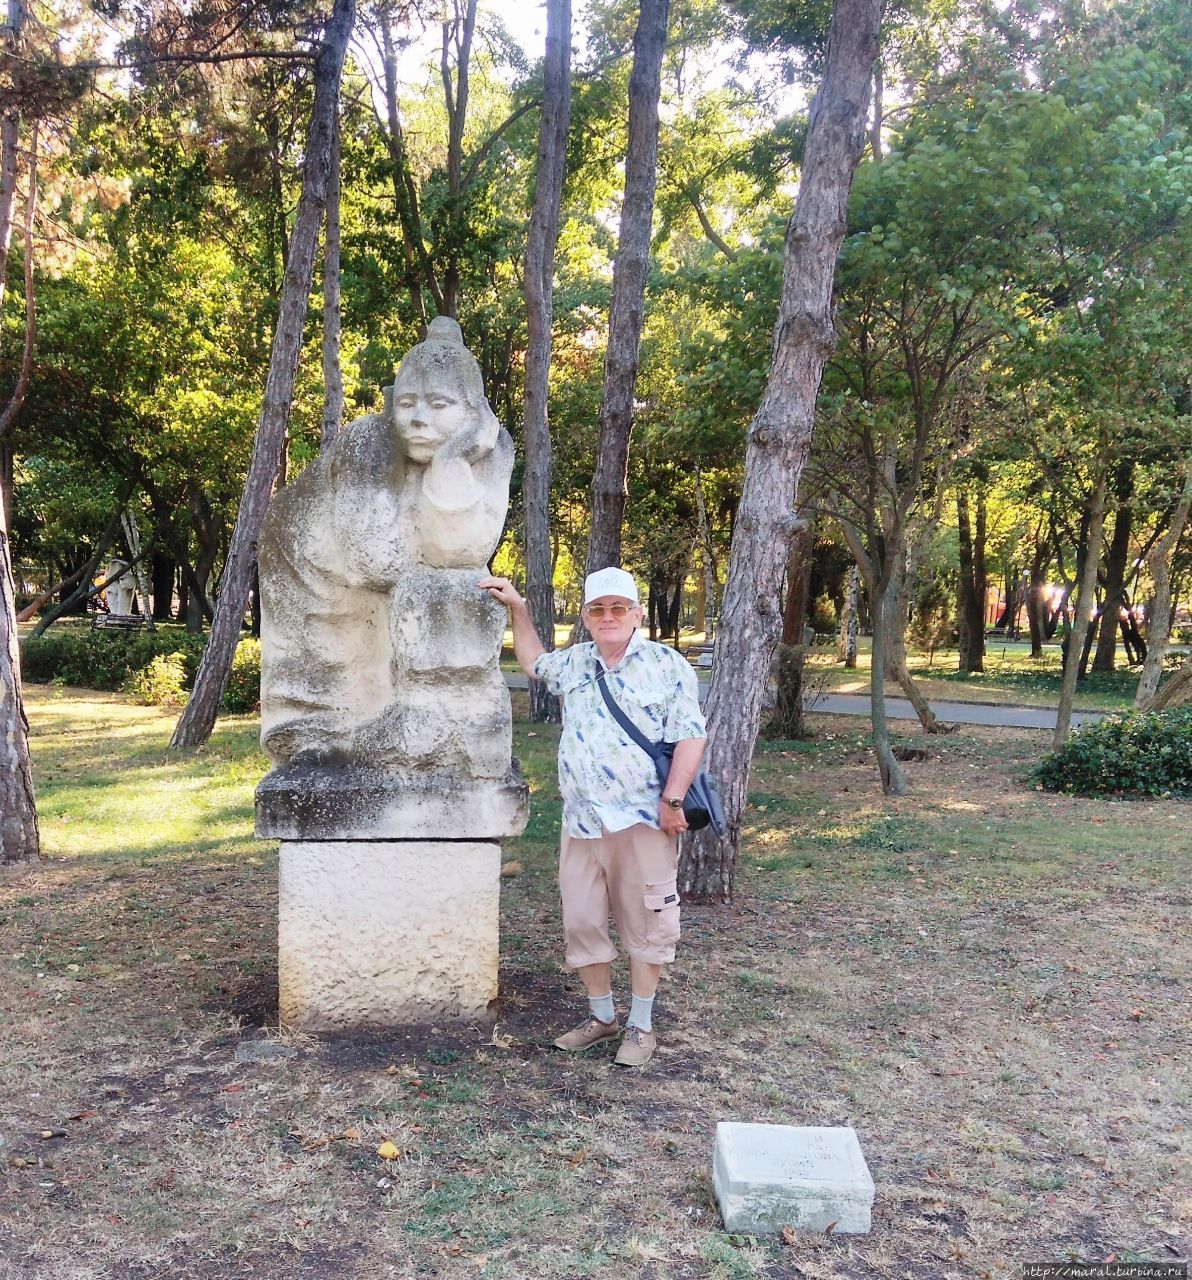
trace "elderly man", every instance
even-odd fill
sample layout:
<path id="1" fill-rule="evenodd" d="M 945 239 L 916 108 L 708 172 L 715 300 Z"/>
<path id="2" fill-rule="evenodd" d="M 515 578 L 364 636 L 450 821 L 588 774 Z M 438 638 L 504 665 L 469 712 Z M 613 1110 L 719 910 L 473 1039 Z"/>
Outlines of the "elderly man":
<path id="1" fill-rule="evenodd" d="M 516 657 L 523 669 L 563 699 L 564 721 L 559 751 L 559 781 L 564 804 L 559 875 L 567 965 L 577 970 L 589 995 L 589 1017 L 553 1042 L 563 1051 L 578 1052 L 621 1035 L 611 989 L 611 963 L 618 954 L 608 935 L 610 907 L 630 963 L 632 1005 L 615 1061 L 623 1066 L 645 1066 L 656 1048 L 651 1006 L 664 965 L 673 961 L 680 927 L 677 882 L 677 835 L 687 828 L 681 802 L 698 771 L 705 744 L 705 723 L 698 704 L 698 682 L 688 662 L 670 647 L 643 640 L 638 632 L 643 614 L 632 575 L 619 568 L 605 568 L 586 577 L 582 617 L 594 641 L 547 654 L 536 632 L 526 602 L 507 579 L 486 577 L 477 584 L 510 609 Z M 624 713 L 652 743 L 663 740 L 676 744 L 667 785 L 661 789 L 653 760 L 617 725 L 601 690 L 602 683 Z"/>

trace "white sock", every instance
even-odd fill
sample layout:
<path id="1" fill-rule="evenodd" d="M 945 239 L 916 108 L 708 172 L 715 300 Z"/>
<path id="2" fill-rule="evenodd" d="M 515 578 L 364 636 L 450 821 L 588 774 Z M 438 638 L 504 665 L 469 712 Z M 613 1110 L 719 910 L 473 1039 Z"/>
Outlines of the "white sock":
<path id="1" fill-rule="evenodd" d="M 589 995 L 588 999 L 592 1017 L 603 1023 L 612 1023 L 616 1017 L 615 1008 L 611 991 L 608 995 L 598 997 Z"/>
<path id="2" fill-rule="evenodd" d="M 633 993 L 631 1007 L 628 1020 L 629 1024 L 635 1026 L 645 1032 L 652 1031 L 652 1008 L 654 997 L 644 998 Z"/>

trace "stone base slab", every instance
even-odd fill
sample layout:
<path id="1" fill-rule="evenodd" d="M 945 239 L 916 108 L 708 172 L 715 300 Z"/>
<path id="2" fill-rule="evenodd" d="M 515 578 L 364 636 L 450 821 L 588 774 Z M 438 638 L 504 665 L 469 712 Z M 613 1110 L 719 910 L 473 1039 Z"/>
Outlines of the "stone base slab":
<path id="1" fill-rule="evenodd" d="M 447 1018 L 484 1019 L 497 994 L 500 844 L 490 841 L 282 841 L 279 862 L 279 1005 L 282 1025 L 316 1031 L 341 1030 Z"/>
<path id="2" fill-rule="evenodd" d="M 784 1226 L 821 1232 L 834 1223 L 834 1232 L 867 1233 L 871 1226 L 871 1212 L 875 1188 L 854 1130 L 849 1127 L 808 1127 L 722 1122 L 717 1127 L 713 1169 L 714 1190 L 728 1232 L 759 1234 L 780 1232 Z"/>
<path id="3" fill-rule="evenodd" d="M 463 786 L 455 779 L 434 775 L 408 779 L 369 770 L 353 763 L 289 765 L 270 772 L 258 785 L 255 796 L 257 837 L 296 841 L 498 840 L 522 834 L 528 818 L 528 787 L 515 760 L 507 778 L 470 780 Z"/>

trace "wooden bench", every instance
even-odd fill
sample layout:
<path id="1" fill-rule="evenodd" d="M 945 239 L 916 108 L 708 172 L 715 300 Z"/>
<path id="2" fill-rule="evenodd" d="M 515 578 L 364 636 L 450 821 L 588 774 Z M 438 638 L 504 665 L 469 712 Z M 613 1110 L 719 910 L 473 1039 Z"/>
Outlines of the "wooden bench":
<path id="1" fill-rule="evenodd" d="M 145 615 L 124 615 L 98 612 L 92 615 L 91 629 L 116 629 L 128 631 L 143 629 L 146 624 Z"/>
<path id="2" fill-rule="evenodd" d="M 713 664 L 714 645 L 692 645 L 687 648 L 684 655 L 691 664 L 699 669 L 710 669 Z"/>

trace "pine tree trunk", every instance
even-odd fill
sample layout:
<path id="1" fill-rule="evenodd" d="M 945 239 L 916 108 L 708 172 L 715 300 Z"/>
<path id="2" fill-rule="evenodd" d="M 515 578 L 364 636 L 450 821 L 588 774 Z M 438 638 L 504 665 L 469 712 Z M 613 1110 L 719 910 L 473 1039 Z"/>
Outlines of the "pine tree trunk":
<path id="1" fill-rule="evenodd" d="M 1154 601 L 1148 621 L 1147 651 L 1133 705 L 1137 709 L 1149 708 L 1158 690 L 1170 638 L 1173 596 L 1171 585 L 1171 561 L 1182 537 L 1192 506 L 1192 458 L 1185 461 L 1185 483 L 1166 534 L 1155 546 L 1147 558 L 1147 566 L 1154 585 Z"/>
<path id="2" fill-rule="evenodd" d="M 812 569 L 813 535 L 810 526 L 797 531 L 792 541 L 786 569 L 787 593 L 783 611 L 781 641 L 778 651 L 776 705 L 769 730 L 774 736 L 792 740 L 802 738 L 806 732 L 803 702 L 803 676 L 806 654 L 803 639 Z"/>
<path id="3" fill-rule="evenodd" d="M 250 592 L 260 530 L 277 473 L 290 412 L 313 271 L 313 265 L 330 177 L 332 140 L 341 71 L 355 13 L 355 0 L 337 0 L 314 64 L 314 102 L 306 148 L 302 191 L 289 251 L 262 410 L 247 479 L 221 581 L 219 601 L 192 695 L 170 741 L 172 749 L 200 746 L 210 737 L 239 638 Z"/>
<path id="4" fill-rule="evenodd" d="M 6 505 L 0 501 L 0 865 L 40 861 L 40 844 L 28 739 L 28 724 L 22 700 L 19 641 Z M 0 119 L 0 306 L 3 302 L 13 222 L 17 179 L 20 119 L 18 99 L 7 104 Z M 26 11 L 23 0 L 9 0 L 3 43 L 5 54 L 19 54 Z M 26 280 L 27 310 L 32 301 L 31 218 L 35 187 L 31 168 L 30 189 L 27 207 Z M 0 436 L 16 411 L 12 403 L 18 399 L 16 392 L 1 419 Z M 26 332 L 26 351 L 31 352 L 32 333 Z"/>
<path id="5" fill-rule="evenodd" d="M 528 338 L 525 375 L 524 412 L 525 461 L 522 491 L 526 563 L 526 595 L 536 631 L 548 652 L 554 648 L 554 616 L 553 561 L 549 517 L 552 448 L 549 425 L 548 393 L 552 338 L 553 278 L 570 111 L 571 0 L 548 0 L 543 102 L 539 134 L 535 198 L 527 240 L 525 280 Z M 560 703 L 539 680 L 530 681 L 530 714 L 533 721 L 558 723 L 561 718 Z"/>
<path id="6" fill-rule="evenodd" d="M 1077 679 L 1083 656 L 1082 645 L 1077 640 L 1084 641 L 1088 631 L 1093 610 L 1099 557 L 1107 494 L 1107 479 L 1104 472 L 1099 478 L 1088 513 L 1086 549 L 1079 577 L 1078 590 L 1065 655 L 1062 686 L 1053 745 L 1055 750 L 1060 750 L 1068 739 Z"/>
<path id="7" fill-rule="evenodd" d="M 1124 587 L 1128 565 L 1133 524 L 1133 462 L 1129 460 L 1121 464 L 1115 479 L 1115 492 L 1118 500 L 1113 532 L 1106 560 L 1105 594 L 1100 618 L 1097 645 L 1092 667 L 1095 672 L 1112 672 L 1115 668 L 1120 611 L 1125 599 Z"/>
<path id="8" fill-rule="evenodd" d="M 605 364 L 597 459 L 591 487 L 592 509 L 585 573 L 620 563 L 634 394 L 637 376 L 656 182 L 661 70 L 668 20 L 669 0 L 641 0 L 629 94 L 628 148 Z"/>
<path id="9" fill-rule="evenodd" d="M 892 750 L 885 701 L 884 675 L 888 664 L 888 642 L 892 616 L 899 607 L 899 593 L 895 583 L 886 575 L 887 581 L 875 583 L 872 589 L 871 721 L 875 752 L 884 794 L 903 796 L 907 789 L 904 773 Z"/>
<path id="10" fill-rule="evenodd" d="M 687 899 L 731 900 L 747 798 L 751 758 L 761 720 L 763 699 L 774 650 L 779 639 L 778 590 L 791 538 L 796 531 L 795 504 L 813 430 L 815 408 L 823 367 L 835 344 L 831 305 L 836 260 L 845 231 L 847 202 L 854 172 L 864 146 L 866 111 L 878 36 L 881 0 L 835 0 L 823 82 L 811 107 L 799 191 L 786 239 L 783 283 L 768 383 L 762 402 L 748 430 L 744 481 L 734 529 L 712 685 L 708 699 L 708 766 L 720 783 L 728 830 L 721 842 L 709 828 L 681 839 L 680 886 Z"/>
<path id="11" fill-rule="evenodd" d="M 845 618 L 842 628 L 842 655 L 846 669 L 856 669 L 859 625 L 860 570 L 854 562 L 850 571 L 848 589 L 845 606 Z"/>
<path id="12" fill-rule="evenodd" d="M 28 727 L 21 692 L 19 641 L 16 623 L 15 592 L 9 548 L 7 525 L 0 511 L 0 865 L 40 860 L 39 832 L 28 742 Z"/>
<path id="13" fill-rule="evenodd" d="M 324 236 L 324 294 L 322 350 L 324 381 L 324 400 L 321 448 L 325 451 L 338 435 L 341 428 L 344 409 L 344 394 L 340 347 L 341 332 L 340 129 L 337 94 L 336 114 L 333 131 Z"/>
<path id="14" fill-rule="evenodd" d="M 958 604 L 959 640 L 959 670 L 965 672 L 980 672 L 984 670 L 985 639 L 984 615 L 985 601 L 984 541 L 985 510 L 984 493 L 978 495 L 975 536 L 969 508 L 969 495 L 962 485 L 956 493 L 959 546 L 959 581 Z"/>

